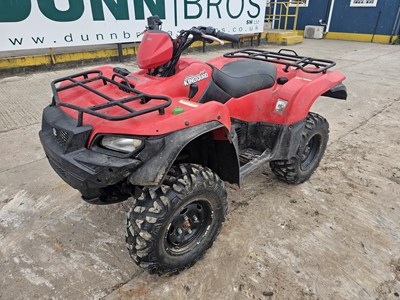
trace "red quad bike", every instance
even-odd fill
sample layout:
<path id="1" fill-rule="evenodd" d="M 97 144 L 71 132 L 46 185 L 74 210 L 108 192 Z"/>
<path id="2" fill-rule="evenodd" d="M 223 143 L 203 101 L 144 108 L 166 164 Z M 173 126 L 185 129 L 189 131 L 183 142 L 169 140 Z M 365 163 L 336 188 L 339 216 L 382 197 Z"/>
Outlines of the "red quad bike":
<path id="1" fill-rule="evenodd" d="M 234 51 L 204 63 L 192 58 L 181 58 L 181 53 L 194 42 L 204 39 L 209 42 L 225 40 L 238 43 L 238 37 L 207 27 L 196 27 L 183 31 L 173 40 L 168 33 L 161 31 L 161 20 L 156 16 L 148 18 L 148 26 L 139 49 L 137 61 L 141 71 L 133 73 L 121 68 L 103 67 L 52 81 L 53 96 L 51 104 L 44 109 L 40 138 L 50 164 L 62 179 L 81 193 L 84 200 L 98 204 L 111 204 L 134 197 L 134 204 L 128 216 L 126 240 L 130 255 L 137 264 L 151 273 L 172 274 L 192 266 L 212 244 L 220 231 L 227 209 L 225 181 L 240 185 L 245 175 L 269 162 L 272 171 L 280 179 L 293 185 L 307 181 L 318 166 L 327 146 L 329 129 L 328 122 L 320 115 L 308 111 L 320 95 L 345 100 L 348 95 L 342 81 L 346 78 L 340 72 L 328 70 L 336 64 L 328 60 L 298 56 L 294 51 L 283 49 L 277 52 L 255 49 Z"/>

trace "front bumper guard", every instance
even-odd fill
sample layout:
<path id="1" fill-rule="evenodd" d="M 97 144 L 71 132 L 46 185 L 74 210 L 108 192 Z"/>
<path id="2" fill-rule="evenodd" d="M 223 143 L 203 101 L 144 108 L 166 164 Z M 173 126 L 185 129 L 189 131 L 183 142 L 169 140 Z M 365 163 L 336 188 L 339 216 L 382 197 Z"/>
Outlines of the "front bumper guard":
<path id="1" fill-rule="evenodd" d="M 40 139 L 45 152 L 50 164 L 57 174 L 67 183 L 72 187 L 80 191 L 84 199 L 89 202 L 96 202 L 101 195 L 101 189 L 118 183 L 128 176 L 143 163 L 140 160 L 132 158 L 119 158 L 93 151 L 85 147 L 86 142 L 92 128 L 87 128 L 87 132 L 81 132 L 82 127 L 78 127 L 79 133 L 75 133 L 77 128 L 71 117 L 67 115 L 58 108 L 49 106 L 45 110 L 43 116 L 43 122 L 42 129 L 39 133 Z M 60 143 L 58 133 L 62 131 L 68 133 L 68 138 L 65 144 Z"/>

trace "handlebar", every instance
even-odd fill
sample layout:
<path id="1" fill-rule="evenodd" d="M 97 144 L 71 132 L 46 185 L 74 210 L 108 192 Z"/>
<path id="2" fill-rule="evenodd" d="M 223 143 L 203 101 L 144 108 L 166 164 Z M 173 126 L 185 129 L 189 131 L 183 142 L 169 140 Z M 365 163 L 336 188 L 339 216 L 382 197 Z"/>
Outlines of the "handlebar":
<path id="1" fill-rule="evenodd" d="M 210 26 L 207 27 L 203 26 L 193 27 L 188 30 L 182 30 L 179 34 L 174 41 L 174 48 L 173 57 L 165 68 L 157 68 L 152 71 L 151 75 L 157 74 L 161 76 L 166 77 L 173 75 L 175 71 L 175 68 L 183 52 L 188 48 L 195 42 L 201 40 L 212 42 L 217 42 L 223 45 L 225 43 L 221 40 L 229 41 L 235 43 L 239 43 L 240 37 L 235 35 L 229 34 L 218 30 Z M 154 16 L 149 18 L 148 19 L 148 25 L 146 30 L 160 30 L 162 22 L 158 16 Z"/>
<path id="2" fill-rule="evenodd" d="M 240 37 L 236 35 L 229 34 L 222 31 L 220 31 L 214 28 L 209 26 L 209 27 L 200 26 L 195 29 L 198 30 L 202 33 L 202 35 L 212 36 L 220 40 L 231 41 L 229 42 L 238 43 L 240 42 Z"/>
<path id="3" fill-rule="evenodd" d="M 240 37 L 236 35 L 229 34 L 221 31 L 216 31 L 215 37 L 217 37 L 219 39 L 229 41 L 235 43 L 239 43 L 240 41 Z"/>
<path id="4" fill-rule="evenodd" d="M 202 38 L 205 39 L 217 42 L 222 45 L 224 45 L 224 42 L 218 38 L 214 36 L 210 35 L 202 34 Z"/>
<path id="5" fill-rule="evenodd" d="M 214 41 L 216 41 L 222 44 L 221 40 L 229 41 L 235 43 L 240 43 L 240 36 L 234 35 L 220 31 L 210 26 L 209 27 L 201 26 L 198 27 L 193 27 L 191 30 L 187 31 L 193 34 L 200 34 L 201 38 L 205 38 Z M 158 15 L 153 15 L 155 16 L 151 16 L 147 19 L 148 25 L 146 29 L 151 30 L 160 30 L 163 23 Z"/>

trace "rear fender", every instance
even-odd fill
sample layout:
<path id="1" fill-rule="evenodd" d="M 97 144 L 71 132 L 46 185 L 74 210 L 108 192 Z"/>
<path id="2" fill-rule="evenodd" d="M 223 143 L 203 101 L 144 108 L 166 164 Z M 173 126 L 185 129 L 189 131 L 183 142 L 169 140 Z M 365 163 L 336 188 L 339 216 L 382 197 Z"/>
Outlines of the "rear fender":
<path id="1" fill-rule="evenodd" d="M 338 99 L 342 100 L 346 100 L 347 98 L 347 90 L 346 86 L 342 83 L 340 83 L 323 94 L 321 95 L 323 96 Z"/>
<path id="2" fill-rule="evenodd" d="M 346 77 L 338 71 L 333 71 L 322 75 L 318 78 L 309 81 L 307 78 L 296 77 L 300 86 L 299 80 L 309 83 L 303 84 L 297 92 L 293 85 L 289 82 L 283 86 L 278 97 L 289 102 L 288 106 L 285 111 L 285 124 L 291 124 L 300 121 L 306 117 L 310 109 L 319 96 L 325 96 L 343 99 L 347 94 L 346 89 L 342 82 Z"/>
<path id="3" fill-rule="evenodd" d="M 129 178 L 130 184 L 137 186 L 159 186 L 163 181 L 167 173 L 181 152 L 189 143 L 206 134 L 214 131 L 224 129 L 228 132 L 230 131 L 224 125 L 217 121 L 212 121 L 207 123 L 206 123 L 181 130 L 174 132 L 163 137 L 164 145 L 160 151 L 155 156 L 151 158 L 135 171 Z M 231 146 L 227 153 L 238 161 L 236 150 L 236 147 Z M 237 176 L 232 176 L 238 178 L 239 170 L 237 166 L 236 170 Z M 219 170 L 213 170 L 217 173 L 220 173 Z"/>

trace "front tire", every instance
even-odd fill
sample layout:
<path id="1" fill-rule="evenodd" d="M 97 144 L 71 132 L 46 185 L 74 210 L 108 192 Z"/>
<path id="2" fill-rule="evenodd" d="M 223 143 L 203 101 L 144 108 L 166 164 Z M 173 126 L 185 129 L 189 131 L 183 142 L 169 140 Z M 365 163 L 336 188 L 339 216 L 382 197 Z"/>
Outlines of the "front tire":
<path id="1" fill-rule="evenodd" d="M 297 184 L 302 183 L 309 179 L 318 166 L 323 156 L 326 149 L 329 136 L 329 125 L 326 119 L 315 113 L 310 112 L 307 117 L 305 126 L 302 133 L 301 139 L 296 156 L 288 160 L 279 160 L 270 162 L 270 166 L 274 174 L 281 180 L 291 184 Z"/>
<path id="2" fill-rule="evenodd" d="M 127 235 L 126 240 L 129 252 L 134 261 L 141 267 L 150 273 L 163 274 L 173 274 L 190 267 L 210 248 L 220 231 L 227 209 L 226 198 L 227 194 L 222 180 L 208 168 L 192 164 L 184 164 L 172 167 L 161 187 L 156 190 L 145 190 L 137 200 L 136 204 L 129 213 L 127 223 Z"/>

